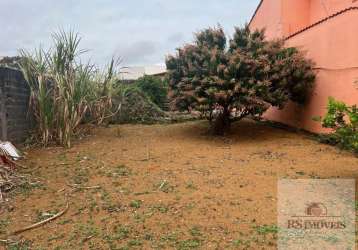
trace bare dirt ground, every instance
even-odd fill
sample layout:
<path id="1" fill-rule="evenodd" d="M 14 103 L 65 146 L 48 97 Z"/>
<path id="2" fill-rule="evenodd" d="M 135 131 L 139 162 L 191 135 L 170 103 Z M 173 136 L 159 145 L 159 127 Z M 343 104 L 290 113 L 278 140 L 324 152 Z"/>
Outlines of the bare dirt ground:
<path id="1" fill-rule="evenodd" d="M 33 174 L 42 183 L 23 188 L 0 211 L 0 239 L 5 239 L 7 233 L 40 221 L 66 208 L 66 193 L 70 208 L 66 214 L 42 227 L 21 234 L 10 239 L 24 242 L 23 247 L 29 246 L 33 249 L 220 249 L 276 249 L 276 187 L 278 178 L 350 178 L 358 176 L 358 159 L 349 153 L 319 143 L 304 135 L 270 127 L 249 121 L 244 121 L 234 125 L 231 134 L 226 137 L 211 137 L 204 134 L 207 122 L 194 122 L 170 125 L 126 125 L 97 129 L 92 136 L 76 143 L 74 147 L 68 150 L 60 148 L 36 149 L 28 152 L 28 159 L 23 163 L 29 167 Z M 27 249 L 14 244 L 12 249 Z"/>

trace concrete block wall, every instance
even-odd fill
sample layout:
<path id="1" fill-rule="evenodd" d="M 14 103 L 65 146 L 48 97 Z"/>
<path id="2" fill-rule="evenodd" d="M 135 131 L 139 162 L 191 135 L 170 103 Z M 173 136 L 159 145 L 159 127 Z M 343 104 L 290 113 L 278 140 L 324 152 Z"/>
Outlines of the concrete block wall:
<path id="1" fill-rule="evenodd" d="M 14 69 L 0 66 L 0 137 L 1 140 L 8 140 L 17 143 L 24 141 L 33 125 L 32 115 L 29 111 L 29 105 L 30 89 L 23 76 L 21 71 Z"/>

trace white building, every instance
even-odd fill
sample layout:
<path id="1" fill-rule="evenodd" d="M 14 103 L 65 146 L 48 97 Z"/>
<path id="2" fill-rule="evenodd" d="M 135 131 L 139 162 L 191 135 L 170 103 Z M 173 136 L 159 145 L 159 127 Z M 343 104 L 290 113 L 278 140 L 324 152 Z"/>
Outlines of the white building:
<path id="1" fill-rule="evenodd" d="M 140 66 L 128 67 L 124 67 L 121 71 L 119 75 L 121 80 L 128 81 L 133 81 L 138 79 L 146 75 L 161 75 L 166 73 L 166 66 L 164 65 L 153 65 L 151 66 Z"/>

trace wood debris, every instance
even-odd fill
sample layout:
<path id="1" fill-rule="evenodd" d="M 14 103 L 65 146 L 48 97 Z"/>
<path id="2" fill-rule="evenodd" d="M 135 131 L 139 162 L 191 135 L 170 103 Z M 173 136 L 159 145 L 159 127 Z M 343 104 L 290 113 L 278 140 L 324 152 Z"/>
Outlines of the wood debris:
<path id="1" fill-rule="evenodd" d="M 5 151 L 0 149 L 0 203 L 5 201 L 5 195 L 16 188 L 17 187 L 26 183 L 29 183 L 28 178 L 27 176 L 17 174 L 18 170 L 24 167 L 14 161 L 16 160 L 15 159 Z"/>

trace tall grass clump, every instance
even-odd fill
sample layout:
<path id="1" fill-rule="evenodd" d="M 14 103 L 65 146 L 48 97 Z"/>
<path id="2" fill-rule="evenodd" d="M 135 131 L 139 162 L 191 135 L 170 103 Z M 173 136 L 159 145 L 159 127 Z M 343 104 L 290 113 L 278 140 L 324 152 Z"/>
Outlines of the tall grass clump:
<path id="1" fill-rule="evenodd" d="M 66 147 L 70 147 L 72 138 L 76 133 L 80 124 L 86 120 L 99 124 L 103 123 L 107 117 L 111 117 L 112 109 L 111 93 L 115 78 L 116 73 L 115 68 L 117 64 L 115 59 L 112 59 L 106 72 L 102 73 L 93 65 L 89 63 L 81 63 L 80 56 L 87 51 L 79 49 L 81 39 L 77 33 L 61 31 L 53 35 L 53 47 L 47 51 L 40 48 L 33 53 L 23 50 L 19 51 L 22 58 L 19 63 L 22 72 L 31 89 L 30 107 L 34 114 L 36 121 L 41 143 L 45 146 L 54 141 Z"/>
<path id="2" fill-rule="evenodd" d="M 118 75 L 118 71 L 116 69 L 120 63 L 120 61 L 113 58 L 112 59 L 103 72 L 99 72 L 97 73 L 94 81 L 92 81 L 92 88 L 95 94 L 92 98 L 90 107 L 90 111 L 92 122 L 98 125 L 102 124 L 106 122 L 120 110 L 121 106 L 122 106 L 120 101 L 117 106 L 113 104 L 113 98 L 118 96 L 118 90 L 120 86 L 116 77 Z"/>

